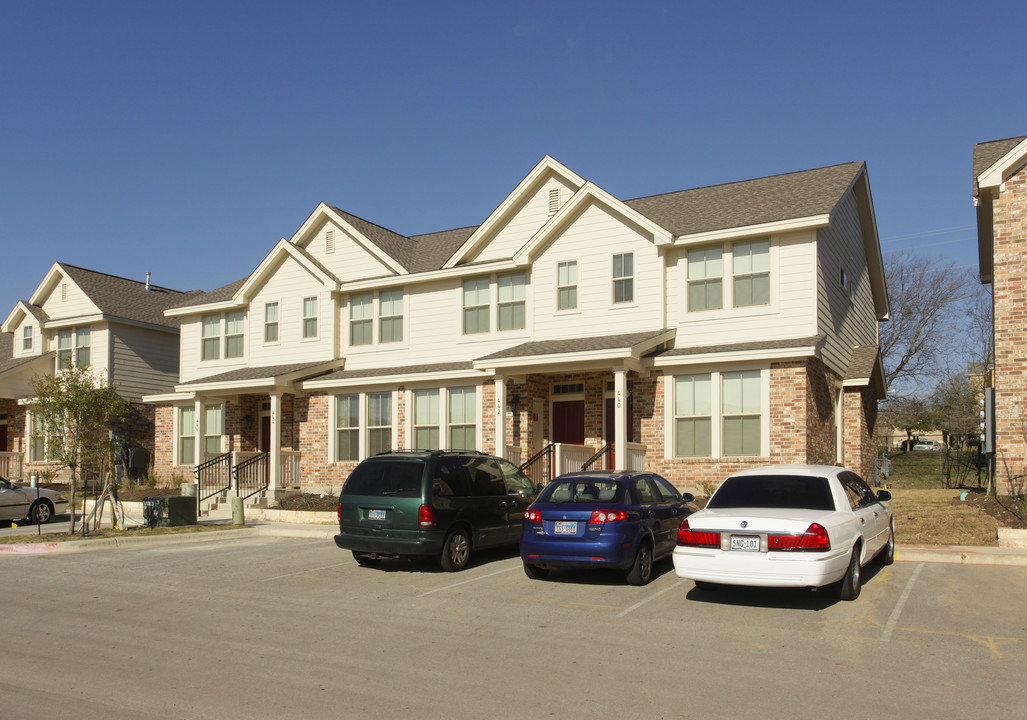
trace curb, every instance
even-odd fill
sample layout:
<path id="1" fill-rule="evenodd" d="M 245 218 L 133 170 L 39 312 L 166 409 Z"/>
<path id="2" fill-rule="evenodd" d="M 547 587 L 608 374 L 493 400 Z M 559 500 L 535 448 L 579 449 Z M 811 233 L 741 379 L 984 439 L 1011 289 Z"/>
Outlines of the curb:
<path id="1" fill-rule="evenodd" d="M 896 545 L 895 561 L 910 562 L 925 562 L 973 565 L 1027 566 L 1027 549 L 1010 547 L 970 546 L 900 545 Z"/>

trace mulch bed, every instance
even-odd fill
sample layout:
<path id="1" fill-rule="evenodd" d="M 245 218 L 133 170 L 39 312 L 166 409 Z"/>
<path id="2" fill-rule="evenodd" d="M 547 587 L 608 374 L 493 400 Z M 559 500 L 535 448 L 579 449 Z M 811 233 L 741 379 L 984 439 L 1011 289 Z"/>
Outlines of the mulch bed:
<path id="1" fill-rule="evenodd" d="M 1027 529 L 1027 521 L 1018 517 L 1012 499 L 1008 497 L 1002 497 L 997 500 L 981 491 L 971 491 L 965 502 L 995 518 L 1001 526 L 1018 529 Z M 954 499 L 953 503 L 959 503 L 959 499 Z"/>

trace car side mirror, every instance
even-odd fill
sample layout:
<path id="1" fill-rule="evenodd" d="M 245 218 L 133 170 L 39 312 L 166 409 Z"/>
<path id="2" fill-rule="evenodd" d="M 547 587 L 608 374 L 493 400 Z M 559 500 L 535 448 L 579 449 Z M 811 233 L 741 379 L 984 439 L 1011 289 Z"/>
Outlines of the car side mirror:
<path id="1" fill-rule="evenodd" d="M 881 490 L 877 492 L 877 499 L 880 501 L 889 501 L 893 498 L 890 492 L 886 490 Z"/>
<path id="2" fill-rule="evenodd" d="M 687 503 L 694 502 L 695 498 L 692 493 L 682 493 L 681 500 Z"/>

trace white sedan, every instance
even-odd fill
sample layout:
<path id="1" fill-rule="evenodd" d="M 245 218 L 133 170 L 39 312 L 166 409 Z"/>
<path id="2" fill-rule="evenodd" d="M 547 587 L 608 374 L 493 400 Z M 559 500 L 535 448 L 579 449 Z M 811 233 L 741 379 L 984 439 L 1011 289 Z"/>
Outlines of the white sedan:
<path id="1" fill-rule="evenodd" d="M 894 560 L 894 525 L 887 491 L 874 492 L 855 472 L 836 466 L 784 465 L 745 470 L 728 477 L 712 495 L 705 509 L 690 515 L 680 526 L 673 559 L 676 575 L 693 580 L 700 589 L 714 589 L 719 584 L 776 587 L 831 587 L 842 600 L 854 600 L 860 593 L 862 567 L 875 558 L 885 566 Z"/>
<path id="2" fill-rule="evenodd" d="M 15 485 L 4 478 L 0 476 L 0 520 L 18 520 L 26 517 L 33 522 L 40 524 L 46 523 L 53 519 L 55 515 L 67 512 L 69 501 L 61 494 L 53 490 L 20 486 Z"/>

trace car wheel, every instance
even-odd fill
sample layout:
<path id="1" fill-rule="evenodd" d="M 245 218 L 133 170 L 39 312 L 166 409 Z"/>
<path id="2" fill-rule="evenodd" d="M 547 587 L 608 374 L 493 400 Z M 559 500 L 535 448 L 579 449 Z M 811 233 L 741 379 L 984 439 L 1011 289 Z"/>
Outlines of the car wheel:
<path id="1" fill-rule="evenodd" d="M 633 565 L 627 573 L 626 578 L 628 584 L 640 586 L 645 585 L 651 580 L 652 576 L 653 557 L 651 545 L 647 541 L 643 541 L 640 546 L 635 558 Z"/>
<path id="2" fill-rule="evenodd" d="M 885 545 L 878 554 L 875 559 L 875 563 L 883 566 L 887 566 L 893 564 L 894 560 L 895 541 L 894 540 L 894 527 L 892 523 L 889 529 L 889 536 Z"/>
<path id="3" fill-rule="evenodd" d="M 716 583 L 706 581 L 696 580 L 693 581 L 696 588 L 697 589 L 704 592 L 715 592 L 719 590 L 720 586 Z"/>
<path id="4" fill-rule="evenodd" d="M 447 537 L 441 554 L 440 563 L 442 570 L 449 572 L 459 571 L 465 568 L 469 561 L 471 547 L 469 535 L 463 528 L 452 531 Z"/>
<path id="5" fill-rule="evenodd" d="M 858 546 L 853 548 L 849 564 L 843 577 L 836 585 L 837 595 L 840 600 L 850 601 L 855 600 L 859 596 L 861 588 L 861 570 L 859 558 L 859 548 Z"/>
<path id="6" fill-rule="evenodd" d="M 549 573 L 548 569 L 527 563 L 524 563 L 524 570 L 526 575 L 533 580 L 538 580 L 545 579 Z"/>
<path id="7" fill-rule="evenodd" d="M 369 555 L 371 554 L 354 551 L 352 553 L 355 561 L 360 565 L 367 567 L 378 565 L 380 561 L 380 558 Z"/>
<path id="8" fill-rule="evenodd" d="M 53 516 L 53 507 L 45 500 L 40 500 L 33 504 L 30 509 L 30 520 L 37 524 L 44 524 L 50 521 Z"/>

